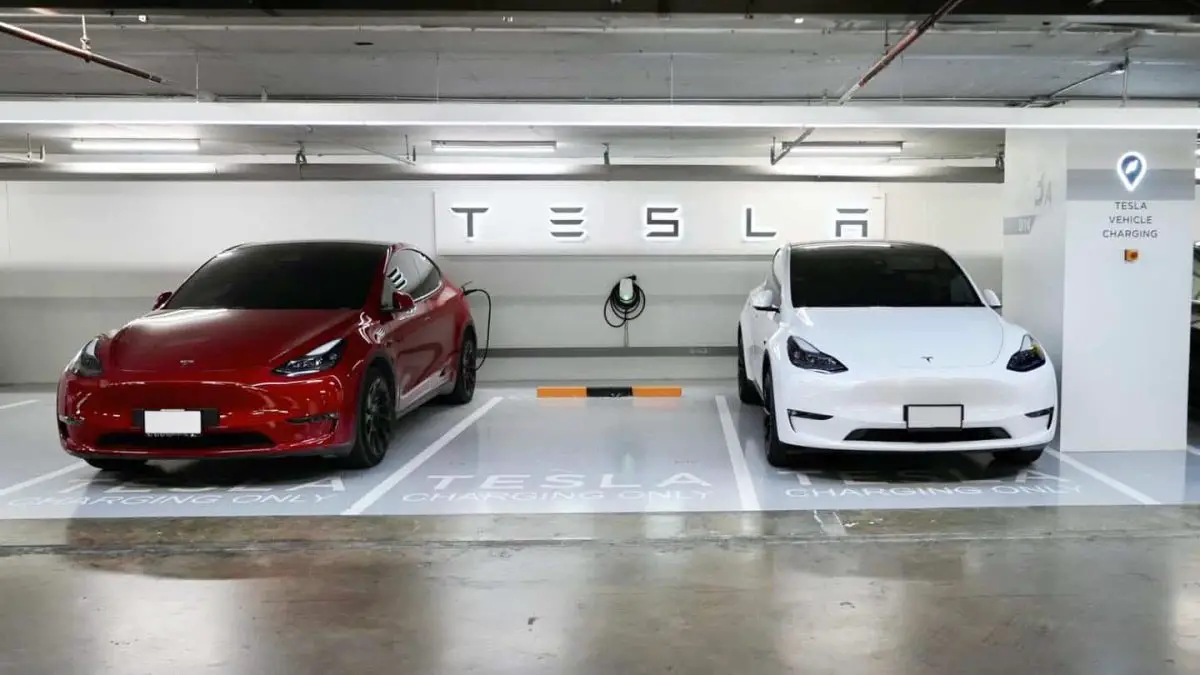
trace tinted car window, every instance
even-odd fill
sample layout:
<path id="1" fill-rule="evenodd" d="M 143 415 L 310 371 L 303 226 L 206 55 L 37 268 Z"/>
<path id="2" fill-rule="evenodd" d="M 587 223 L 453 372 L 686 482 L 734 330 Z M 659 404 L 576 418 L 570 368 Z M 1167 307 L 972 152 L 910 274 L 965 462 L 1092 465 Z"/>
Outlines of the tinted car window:
<path id="1" fill-rule="evenodd" d="M 382 301 L 385 307 L 391 304 L 391 296 L 394 291 L 402 291 L 411 295 L 418 280 L 416 272 L 412 266 L 412 261 L 405 251 L 399 250 L 392 254 L 387 264 L 384 281 Z"/>
<path id="2" fill-rule="evenodd" d="M 791 251 L 791 280 L 792 304 L 796 307 L 929 307 L 982 306 L 982 301 L 959 266 L 948 254 L 936 248 L 919 246 L 848 246 L 796 248 Z"/>
<path id="3" fill-rule="evenodd" d="M 441 275 L 435 264 L 426 255 L 412 249 L 404 251 L 411 261 L 411 266 L 414 271 L 414 281 L 413 288 L 409 291 L 413 297 L 419 299 L 431 293 L 438 288 L 441 282 Z"/>
<path id="4" fill-rule="evenodd" d="M 378 245 L 312 242 L 249 246 L 228 251 L 210 260 L 192 275 L 166 304 L 167 309 L 196 308 L 257 309 L 351 309 L 363 307 L 367 302 L 372 284 L 382 267 L 386 248 Z"/>

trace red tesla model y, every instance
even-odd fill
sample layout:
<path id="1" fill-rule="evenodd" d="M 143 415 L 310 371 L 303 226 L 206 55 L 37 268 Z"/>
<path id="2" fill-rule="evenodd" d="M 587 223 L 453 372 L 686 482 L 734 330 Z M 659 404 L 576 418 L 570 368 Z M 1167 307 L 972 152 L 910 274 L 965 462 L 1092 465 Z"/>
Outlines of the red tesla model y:
<path id="1" fill-rule="evenodd" d="M 463 290 L 451 283 L 427 255 L 401 244 L 342 241 L 307 241 L 240 245 L 219 254 L 197 269 L 174 293 L 162 293 L 151 312 L 122 327 L 88 341 L 65 369 L 58 388 L 57 414 L 60 442 L 66 451 L 103 470 L 127 470 L 149 460 L 308 455 L 337 456 L 351 469 L 376 466 L 387 452 L 395 418 L 437 396 L 459 404 L 472 400 L 476 379 L 476 334 Z"/>

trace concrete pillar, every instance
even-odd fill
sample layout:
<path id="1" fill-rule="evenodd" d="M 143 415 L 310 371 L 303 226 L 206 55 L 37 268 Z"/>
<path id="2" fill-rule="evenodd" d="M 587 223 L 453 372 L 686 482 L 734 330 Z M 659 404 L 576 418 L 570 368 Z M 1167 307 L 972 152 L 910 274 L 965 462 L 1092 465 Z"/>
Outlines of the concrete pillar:
<path id="1" fill-rule="evenodd" d="M 1030 330 L 1043 344 L 1058 370 L 1061 394 L 1058 449 L 1068 452 L 1119 450 L 1131 451 L 1182 450 L 1187 446 L 1187 396 L 1193 227 L 1197 216 L 1195 205 L 1195 133 L 1186 131 L 1075 131 L 1009 130 L 1006 141 L 1002 304 L 1004 316 Z"/>

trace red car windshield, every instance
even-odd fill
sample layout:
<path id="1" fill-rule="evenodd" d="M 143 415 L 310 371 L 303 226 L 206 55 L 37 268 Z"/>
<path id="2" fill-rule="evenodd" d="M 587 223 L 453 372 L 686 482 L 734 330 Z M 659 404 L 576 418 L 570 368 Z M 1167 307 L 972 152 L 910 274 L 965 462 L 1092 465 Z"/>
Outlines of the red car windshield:
<path id="1" fill-rule="evenodd" d="M 247 246 L 231 250 L 211 259 L 188 279 L 165 305 L 163 309 L 180 309 L 191 308 L 309 310 L 360 309 L 367 303 L 375 277 L 381 272 L 387 248 L 377 244 L 345 242 L 298 242 Z"/>

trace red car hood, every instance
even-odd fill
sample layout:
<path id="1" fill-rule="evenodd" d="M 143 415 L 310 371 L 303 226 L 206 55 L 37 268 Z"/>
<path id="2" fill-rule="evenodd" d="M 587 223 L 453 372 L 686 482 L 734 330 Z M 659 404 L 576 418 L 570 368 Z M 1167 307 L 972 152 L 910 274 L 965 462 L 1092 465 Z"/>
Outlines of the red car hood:
<path id="1" fill-rule="evenodd" d="M 114 334 L 105 357 L 107 367 L 126 372 L 170 371 L 182 368 L 201 371 L 274 368 L 301 349 L 315 347 L 350 331 L 359 322 L 360 312 L 356 310 L 248 310 L 182 309 L 153 312 L 130 323 Z"/>

